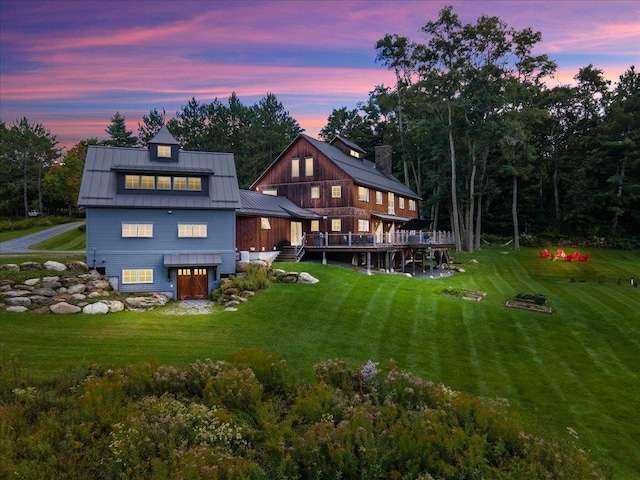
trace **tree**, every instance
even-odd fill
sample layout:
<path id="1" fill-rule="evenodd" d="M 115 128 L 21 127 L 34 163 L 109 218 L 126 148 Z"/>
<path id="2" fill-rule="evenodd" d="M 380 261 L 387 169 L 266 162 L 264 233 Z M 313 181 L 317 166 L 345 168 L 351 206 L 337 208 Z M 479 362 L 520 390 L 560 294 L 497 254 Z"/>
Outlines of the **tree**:
<path id="1" fill-rule="evenodd" d="M 162 113 L 160 113 L 155 108 L 149 112 L 149 115 L 142 115 L 143 124 L 138 123 L 138 132 L 139 134 L 138 139 L 141 144 L 146 147 L 148 146 L 148 141 L 154 137 L 165 123 L 166 114 L 164 108 L 162 109 Z"/>
<path id="2" fill-rule="evenodd" d="M 68 210 L 68 215 L 72 216 L 74 211 L 77 207 L 77 201 L 79 194 L 87 151 L 89 145 L 95 145 L 100 144 L 96 138 L 82 140 L 65 153 L 61 162 L 53 164 L 46 174 L 43 180 L 44 186 L 51 199 L 52 203 L 56 202 Z"/>
<path id="3" fill-rule="evenodd" d="M 126 129 L 125 117 L 118 112 L 111 118 L 111 123 L 105 131 L 109 134 L 109 139 L 104 141 L 105 145 L 121 147 L 133 147 L 138 141 L 137 137 L 133 136 L 133 132 Z"/>
<path id="4" fill-rule="evenodd" d="M 13 199 L 22 197 L 22 207 L 25 217 L 32 206 L 44 212 L 42 183 L 42 179 L 47 170 L 60 155 L 60 151 L 56 146 L 58 142 L 55 135 L 38 123 L 31 123 L 24 117 L 7 129 L 4 123 L 0 132 L 2 136 L 2 146 L 0 153 L 3 162 L 7 167 L 7 173 L 12 175 L 3 182 L 5 193 L 13 193 Z M 20 208 L 14 200 L 10 200 L 4 205 L 7 210 L 12 209 L 17 212 Z"/>

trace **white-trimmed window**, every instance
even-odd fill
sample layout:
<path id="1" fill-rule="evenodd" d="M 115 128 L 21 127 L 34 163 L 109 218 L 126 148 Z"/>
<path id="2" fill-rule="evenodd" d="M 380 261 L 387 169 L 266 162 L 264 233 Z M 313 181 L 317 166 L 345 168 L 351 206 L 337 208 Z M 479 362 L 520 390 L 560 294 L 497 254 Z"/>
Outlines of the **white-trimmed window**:
<path id="1" fill-rule="evenodd" d="M 381 205 L 383 204 L 383 199 L 382 192 L 380 191 L 376 191 L 376 204 Z"/>
<path id="2" fill-rule="evenodd" d="M 266 195 L 277 196 L 277 189 L 264 189 L 266 190 L 262 190 L 262 194 Z"/>
<path id="3" fill-rule="evenodd" d="M 199 177 L 188 177 L 187 180 L 187 189 L 191 191 L 201 191 L 202 187 L 201 186 L 201 178 Z"/>
<path id="4" fill-rule="evenodd" d="M 178 238 L 207 238 L 207 224 L 178 224 Z"/>
<path id="5" fill-rule="evenodd" d="M 398 203 L 399 209 L 405 209 L 405 198 L 403 197 L 399 197 L 398 199 Z"/>
<path id="6" fill-rule="evenodd" d="M 390 214 L 395 214 L 395 197 L 393 193 L 388 191 L 387 195 L 388 199 L 388 208 L 387 213 Z"/>
<path id="7" fill-rule="evenodd" d="M 369 196 L 369 189 L 365 187 L 359 186 L 358 187 L 358 200 L 361 201 L 365 202 L 369 202 L 370 197 Z"/>
<path id="8" fill-rule="evenodd" d="M 173 189 L 176 190 L 186 190 L 187 188 L 187 178 L 185 177 L 174 177 L 173 180 Z"/>
<path id="9" fill-rule="evenodd" d="M 296 178 L 299 177 L 300 169 L 299 171 L 300 164 L 300 160 L 296 158 L 291 160 L 291 174 L 292 178 Z"/>
<path id="10" fill-rule="evenodd" d="M 264 230 L 270 230 L 271 228 L 270 222 L 268 217 L 261 217 L 261 229 Z"/>
<path id="11" fill-rule="evenodd" d="M 335 185 L 331 187 L 332 194 L 332 198 L 341 198 L 341 186 L 339 185 Z"/>
<path id="12" fill-rule="evenodd" d="M 171 190 L 171 177 L 167 176 L 158 176 L 156 180 L 156 188 L 159 190 Z"/>
<path id="13" fill-rule="evenodd" d="M 363 155 L 359 152 L 352 149 L 350 149 L 350 153 L 349 151 L 350 156 L 357 158 L 361 158 L 362 156 Z"/>
<path id="14" fill-rule="evenodd" d="M 334 231 L 338 231 L 338 232 L 342 230 L 341 225 L 341 219 L 332 219 L 331 222 L 331 230 Z"/>
<path id="15" fill-rule="evenodd" d="M 145 223 L 122 223 L 122 237 L 127 238 L 153 238 L 153 224 Z"/>
<path id="16" fill-rule="evenodd" d="M 155 189 L 155 176 L 143 175 L 140 178 L 140 188 L 145 189 Z"/>
<path id="17" fill-rule="evenodd" d="M 361 232 L 369 232 L 369 220 L 363 219 L 359 219 L 358 222 L 358 231 Z"/>
<path id="18" fill-rule="evenodd" d="M 311 189 L 311 199 L 319 199 L 320 197 L 320 188 L 317 186 L 312 186 Z"/>
<path id="19" fill-rule="evenodd" d="M 409 210 L 411 211 L 415 211 L 416 209 L 416 201 L 411 199 L 409 201 Z"/>
<path id="20" fill-rule="evenodd" d="M 306 157 L 305 160 L 305 176 L 308 177 L 312 177 L 314 174 L 314 166 L 313 157 Z"/>
<path id="21" fill-rule="evenodd" d="M 138 175 L 125 175 L 125 188 L 128 189 L 136 189 L 140 188 L 140 176 Z"/>
<path id="22" fill-rule="evenodd" d="M 170 158 L 171 156 L 171 148 L 170 146 L 158 145 L 157 157 L 162 158 Z"/>
<path id="23" fill-rule="evenodd" d="M 122 272 L 122 284 L 147 283 L 153 283 L 153 269 L 123 269 Z"/>
<path id="24" fill-rule="evenodd" d="M 311 220 L 310 229 L 313 232 L 318 232 L 320 229 L 319 224 L 319 220 Z"/>

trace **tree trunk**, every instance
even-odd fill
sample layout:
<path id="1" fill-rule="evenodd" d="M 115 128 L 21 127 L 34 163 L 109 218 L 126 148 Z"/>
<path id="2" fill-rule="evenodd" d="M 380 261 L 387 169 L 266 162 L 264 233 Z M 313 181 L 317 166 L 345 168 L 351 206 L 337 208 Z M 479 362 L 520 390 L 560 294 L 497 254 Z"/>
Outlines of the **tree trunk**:
<path id="1" fill-rule="evenodd" d="M 552 175 L 553 191 L 554 195 L 555 213 L 555 223 L 556 227 L 560 227 L 561 217 L 560 202 L 559 198 L 558 175 L 558 163 L 557 158 L 554 162 L 554 170 Z"/>
<path id="2" fill-rule="evenodd" d="M 456 155 L 453 135 L 452 112 L 451 103 L 447 102 L 448 112 L 449 145 L 450 152 L 451 166 L 451 193 L 452 209 L 451 220 L 453 231 L 456 251 L 461 251 L 461 241 L 458 211 L 457 193 L 456 162 Z"/>
<path id="3" fill-rule="evenodd" d="M 483 195 L 479 194 L 477 198 L 476 216 L 475 225 L 475 249 L 479 250 L 481 247 L 481 221 L 482 203 Z M 485 149 L 482 155 L 482 163 L 481 167 L 479 184 L 481 185 L 484 184 L 489 151 Z"/>
<path id="4" fill-rule="evenodd" d="M 474 219 L 475 197 L 475 192 L 476 162 L 476 153 L 475 146 L 472 142 L 471 147 L 471 156 L 472 166 L 469 184 L 469 202 L 466 223 L 466 239 L 465 243 L 466 248 L 469 253 L 473 252 L 473 242 L 474 230 L 473 225 Z"/>
<path id="5" fill-rule="evenodd" d="M 27 187 L 28 159 L 23 157 L 23 194 L 24 216 L 28 217 L 29 206 L 28 205 L 28 185 Z"/>
<path id="6" fill-rule="evenodd" d="M 518 218 L 517 211 L 517 205 L 518 185 L 517 176 L 514 174 L 512 177 L 513 188 L 512 207 L 512 214 L 514 233 L 514 250 L 519 251 L 520 247 L 519 234 Z"/>

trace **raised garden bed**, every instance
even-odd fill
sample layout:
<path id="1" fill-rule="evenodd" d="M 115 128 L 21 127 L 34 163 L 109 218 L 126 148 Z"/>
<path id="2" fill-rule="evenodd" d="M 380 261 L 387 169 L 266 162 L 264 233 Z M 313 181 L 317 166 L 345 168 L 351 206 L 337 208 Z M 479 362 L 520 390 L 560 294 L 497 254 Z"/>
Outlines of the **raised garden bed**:
<path id="1" fill-rule="evenodd" d="M 486 292 L 470 290 L 466 289 L 444 289 L 441 293 L 445 295 L 452 296 L 466 300 L 479 302 L 483 297 L 487 295 Z"/>
<path id="2" fill-rule="evenodd" d="M 552 309 L 543 305 L 538 305 L 538 304 L 520 301 L 514 301 L 507 301 L 505 305 L 509 308 L 512 308 L 530 311 L 541 313 L 552 314 Z"/>

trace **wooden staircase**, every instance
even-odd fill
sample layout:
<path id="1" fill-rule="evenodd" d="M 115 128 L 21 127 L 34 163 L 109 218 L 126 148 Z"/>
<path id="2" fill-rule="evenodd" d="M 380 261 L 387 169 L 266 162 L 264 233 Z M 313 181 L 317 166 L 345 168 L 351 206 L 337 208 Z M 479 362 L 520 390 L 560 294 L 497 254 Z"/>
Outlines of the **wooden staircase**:
<path id="1" fill-rule="evenodd" d="M 280 249 L 280 253 L 275 261 L 278 262 L 293 262 L 295 263 L 299 261 L 299 258 L 296 258 L 296 247 L 292 246 L 282 246 Z"/>

